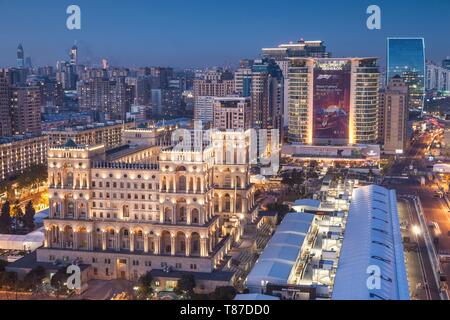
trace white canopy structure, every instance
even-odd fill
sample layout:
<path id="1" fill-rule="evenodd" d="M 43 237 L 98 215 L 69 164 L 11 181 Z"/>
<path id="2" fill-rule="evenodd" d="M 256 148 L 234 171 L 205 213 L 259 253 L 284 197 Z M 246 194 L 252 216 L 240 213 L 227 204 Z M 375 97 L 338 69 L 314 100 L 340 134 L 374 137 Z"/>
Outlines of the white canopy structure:
<path id="1" fill-rule="evenodd" d="M 398 216 L 396 193 L 376 185 L 372 185 L 356 189 L 353 194 L 353 198 L 349 211 L 345 234 L 334 285 L 332 299 L 339 300 L 409 300 L 409 290 L 403 250 L 403 246 Z"/>
<path id="2" fill-rule="evenodd" d="M 250 293 L 261 293 L 264 287 L 267 283 L 276 284 L 287 284 L 291 274 L 301 253 L 305 238 L 310 230 L 315 215 L 294 212 L 287 214 L 271 239 L 265 249 L 248 276 L 246 283 Z"/>
<path id="3" fill-rule="evenodd" d="M 26 235 L 14 235 L 0 234 L 0 249 L 5 250 L 28 250 L 33 251 L 43 245 L 44 239 L 44 232 L 43 228 L 37 230 Z"/>

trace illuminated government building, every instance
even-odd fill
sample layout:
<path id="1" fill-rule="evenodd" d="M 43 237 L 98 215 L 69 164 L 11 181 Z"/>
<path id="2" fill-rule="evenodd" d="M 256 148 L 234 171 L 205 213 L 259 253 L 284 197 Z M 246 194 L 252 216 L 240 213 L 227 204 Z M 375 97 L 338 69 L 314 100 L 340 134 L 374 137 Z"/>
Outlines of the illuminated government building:
<path id="1" fill-rule="evenodd" d="M 63 146 L 50 148 L 48 158 L 50 216 L 45 221 L 45 246 L 37 251 L 37 262 L 70 263 L 77 261 L 91 266 L 94 278 L 106 280 L 120 278 L 133 280 L 152 269 L 210 273 L 223 267 L 228 253 L 234 243 L 240 239 L 245 223 L 255 220 L 254 188 L 249 181 L 249 135 L 239 133 L 212 132 L 209 143 L 183 140 L 183 147 L 171 143 L 169 138 L 174 128 L 163 127 L 150 129 L 126 129 L 123 134 L 124 145 L 107 151 L 104 145 L 79 145 L 70 140 Z M 194 137 L 198 137 L 196 130 L 187 132 Z"/>

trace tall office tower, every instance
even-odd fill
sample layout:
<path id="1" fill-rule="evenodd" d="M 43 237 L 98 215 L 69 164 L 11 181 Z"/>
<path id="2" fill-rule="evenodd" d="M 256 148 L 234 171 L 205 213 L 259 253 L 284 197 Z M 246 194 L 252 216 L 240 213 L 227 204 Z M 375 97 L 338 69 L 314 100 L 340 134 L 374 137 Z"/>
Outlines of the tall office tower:
<path id="1" fill-rule="evenodd" d="M 71 65 L 78 65 L 78 47 L 75 45 L 73 45 L 69 52 L 70 62 Z"/>
<path id="2" fill-rule="evenodd" d="M 409 89 L 409 110 L 423 111 L 425 94 L 425 43 L 423 38 L 387 38 L 387 79 L 391 79 L 397 75 L 401 76 L 405 81 Z"/>
<path id="3" fill-rule="evenodd" d="M 290 58 L 290 64 L 288 73 L 289 81 L 289 141 L 295 143 L 321 145 L 340 145 L 367 144 L 376 143 L 378 139 L 378 110 L 379 72 L 376 58 L 327 58 L 323 59 L 317 58 Z"/>
<path id="4" fill-rule="evenodd" d="M 26 68 L 25 67 L 24 50 L 22 44 L 19 44 L 17 50 L 17 67 L 20 69 Z"/>
<path id="5" fill-rule="evenodd" d="M 235 71 L 234 76 L 235 88 L 235 92 L 241 96 L 245 97 L 249 97 L 251 94 L 251 80 L 253 60 L 241 60 L 239 68 Z"/>
<path id="6" fill-rule="evenodd" d="M 383 138 L 384 150 L 386 153 L 401 154 L 405 152 L 407 148 L 407 140 L 408 102 L 408 87 L 403 79 L 398 75 L 397 75 L 389 81 L 387 88 L 381 93 L 380 100 L 380 106 L 383 111 L 384 124 L 383 129 Z"/>
<path id="7" fill-rule="evenodd" d="M 438 91 L 436 92 L 450 91 L 450 70 L 435 64 L 431 62 L 426 62 L 426 72 L 425 87 L 427 91 Z"/>
<path id="8" fill-rule="evenodd" d="M 279 129 L 283 129 L 283 114 L 284 84 L 282 72 L 278 65 L 272 60 L 255 60 L 255 61 L 252 67 L 251 82 L 251 101 L 252 105 L 251 118 L 253 128 L 270 129 L 274 128 Z"/>
<path id="9" fill-rule="evenodd" d="M 0 137 L 8 136 L 12 135 L 12 128 L 10 108 L 11 99 L 10 94 L 10 83 L 9 79 L 10 75 L 7 69 L 0 69 Z"/>
<path id="10" fill-rule="evenodd" d="M 12 126 L 13 130 L 13 134 L 21 135 L 24 134 L 41 134 L 41 92 L 39 86 L 30 86 L 28 87 L 16 87 L 12 88 L 11 97 Z"/>
<path id="11" fill-rule="evenodd" d="M 295 57 L 316 58 L 327 58 L 331 57 L 331 53 L 327 51 L 324 41 L 306 41 L 302 39 L 297 42 L 298 43 L 291 42 L 287 44 L 282 44 L 275 48 L 262 48 L 262 58 L 274 59 L 282 71 L 284 79 L 284 88 L 283 125 L 288 126 L 289 118 L 288 95 L 289 80 L 288 78 L 289 58 Z"/>
<path id="12" fill-rule="evenodd" d="M 446 60 L 445 58 L 442 63 L 442 67 L 448 70 L 450 70 L 450 56 L 448 56 L 447 58 L 446 56 Z"/>
<path id="13" fill-rule="evenodd" d="M 220 130 L 226 130 L 230 129 L 235 130 L 242 130 L 244 131 L 252 127 L 251 122 L 251 109 L 250 98 L 246 97 L 217 97 L 213 99 L 214 112 L 213 115 L 213 128 Z"/>
<path id="14" fill-rule="evenodd" d="M 196 120 L 201 120 L 206 124 L 210 118 L 213 113 L 213 103 L 212 97 L 222 97 L 234 94 L 235 89 L 234 86 L 234 80 L 229 78 L 228 73 L 223 79 L 221 74 L 219 79 L 213 72 L 208 72 L 202 75 L 203 78 L 194 80 L 193 88 L 194 100 L 194 114 Z"/>

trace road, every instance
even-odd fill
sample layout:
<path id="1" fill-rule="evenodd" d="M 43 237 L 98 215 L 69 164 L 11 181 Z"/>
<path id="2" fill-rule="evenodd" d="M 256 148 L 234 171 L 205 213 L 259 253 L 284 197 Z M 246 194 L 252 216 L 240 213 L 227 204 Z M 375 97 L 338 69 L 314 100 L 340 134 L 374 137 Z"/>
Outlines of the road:
<path id="1" fill-rule="evenodd" d="M 439 189 L 436 183 L 427 179 L 425 186 L 419 185 L 417 178 L 410 175 L 409 166 L 412 165 L 420 172 L 424 173 L 431 172 L 427 158 L 430 148 L 437 135 L 428 133 L 417 137 L 404 157 L 397 160 L 388 172 L 387 176 L 398 176 L 408 174 L 408 179 L 404 180 L 396 180 L 385 181 L 385 185 L 389 188 L 396 190 L 399 196 L 408 196 L 413 195 L 419 197 L 421 201 L 424 213 L 424 217 L 427 224 L 431 222 L 436 222 L 439 227 L 440 233 L 436 232 L 434 245 L 438 253 L 446 253 L 450 254 L 450 239 L 449 235 L 450 229 L 450 217 L 449 208 L 445 200 L 440 198 L 436 193 Z M 442 271 L 447 277 L 447 283 L 450 288 L 450 263 L 442 264 Z"/>
<path id="2" fill-rule="evenodd" d="M 409 256 L 411 260 L 415 258 L 414 261 L 409 261 L 407 263 L 409 274 L 410 285 L 415 287 L 417 283 L 422 283 L 426 293 L 426 299 L 433 300 L 440 300 L 439 289 L 436 283 L 432 265 L 423 234 L 411 234 L 412 240 L 417 243 L 417 254 L 415 257 Z M 404 198 L 400 202 L 399 209 L 400 207 L 400 214 L 403 221 L 408 223 L 409 227 L 416 225 L 420 225 L 419 219 L 413 203 L 411 199 Z M 425 298 L 418 294 L 418 298 Z M 414 292 L 415 288 L 410 288 Z"/>

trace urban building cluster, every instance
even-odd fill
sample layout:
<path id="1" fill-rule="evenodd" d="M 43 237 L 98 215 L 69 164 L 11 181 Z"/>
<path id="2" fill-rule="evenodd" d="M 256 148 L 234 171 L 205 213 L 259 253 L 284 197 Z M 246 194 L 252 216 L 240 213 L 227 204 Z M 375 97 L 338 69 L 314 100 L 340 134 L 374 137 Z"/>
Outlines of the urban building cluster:
<path id="1" fill-rule="evenodd" d="M 363 166 L 379 162 L 383 156 L 407 154 L 410 144 L 409 117 L 411 113 L 423 113 L 426 99 L 450 91 L 450 63 L 448 58 L 440 66 L 426 61 L 424 38 L 388 38 L 387 43 L 387 66 L 384 74 L 376 57 L 334 57 L 322 41 L 301 40 L 263 49 L 258 59 L 241 59 L 237 68 L 214 68 L 203 70 L 176 70 L 170 67 L 112 67 L 106 58 L 98 65 L 82 63 L 77 45 L 70 48 L 67 61 L 58 61 L 55 67 L 34 67 L 20 44 L 17 50 L 17 67 L 0 70 L 0 182 L 11 180 L 35 165 L 45 165 L 48 170 L 48 215 L 42 222 L 42 245 L 31 254 L 9 265 L 7 270 L 15 272 L 21 277 L 38 265 L 53 272 L 59 266 L 75 264 L 83 267 L 83 281 L 122 279 L 136 281 L 150 272 L 159 291 L 172 291 L 183 274 L 195 275 L 198 293 L 211 293 L 218 286 L 233 286 L 253 294 L 265 294 L 286 299 L 409 299 L 409 288 L 395 192 L 352 177 L 325 174 L 318 179 L 306 175 L 307 165 L 298 170 L 306 176 L 301 183 L 291 182 L 312 198 L 294 201 L 285 215 L 265 209 L 271 194 L 262 187 L 280 186 L 281 172 L 266 173 L 266 156 L 273 160 L 287 159 L 283 170 L 299 161 L 351 162 Z M 375 293 L 366 286 L 366 269 L 374 264 L 382 270 L 383 289 Z M 242 248 L 245 241 L 251 242 L 252 255 Z M 256 130 L 269 133 L 266 137 L 255 134 Z M 313 185 L 315 180 L 321 180 L 321 185 Z"/>

